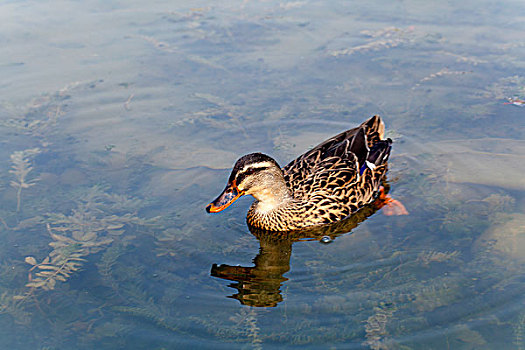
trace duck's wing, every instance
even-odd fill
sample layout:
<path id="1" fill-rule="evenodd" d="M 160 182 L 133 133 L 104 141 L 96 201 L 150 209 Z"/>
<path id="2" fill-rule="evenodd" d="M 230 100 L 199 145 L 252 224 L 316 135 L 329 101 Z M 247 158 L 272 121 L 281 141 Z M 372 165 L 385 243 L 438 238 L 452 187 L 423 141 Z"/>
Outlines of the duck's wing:
<path id="1" fill-rule="evenodd" d="M 283 171 L 285 179 L 295 198 L 309 199 L 313 196 L 340 196 L 345 194 L 339 193 L 359 179 L 360 171 L 360 164 L 366 164 L 367 156 L 369 152 L 366 142 L 366 137 L 364 128 L 360 128 L 351 139 L 345 139 L 338 143 L 333 144 L 329 147 L 317 148 L 300 157 L 289 166 L 285 167 Z"/>
<path id="2" fill-rule="evenodd" d="M 368 147 L 372 147 L 376 143 L 384 138 L 384 133 L 385 127 L 383 122 L 380 117 L 376 115 L 364 122 L 359 126 L 348 130 L 341 133 L 323 142 L 316 146 L 311 150 L 302 156 L 308 156 L 310 152 L 314 152 L 318 150 L 322 152 L 329 149 L 342 142 L 346 140 L 352 141 L 352 140 L 361 129 L 364 129 L 366 137 L 367 145 Z"/>
<path id="3" fill-rule="evenodd" d="M 350 155 L 350 159 L 345 159 L 338 157 L 332 157 L 324 158 L 313 167 L 307 168 L 301 168 L 299 172 L 296 171 L 289 174 L 285 173 L 285 179 L 289 185 L 293 196 L 304 200 L 308 200 L 314 196 L 318 196 L 328 197 L 334 194 L 337 189 L 342 189 L 358 179 L 358 172 L 357 163 L 354 155 Z"/>
<path id="4" fill-rule="evenodd" d="M 331 179 L 341 187 L 347 182 L 355 181 L 358 173 L 364 171 L 363 166 L 369 161 L 374 165 L 378 165 L 388 157 L 390 147 L 376 146 L 384 135 L 384 125 L 379 116 L 374 116 L 357 127 L 341 133 L 325 141 L 299 157 L 283 168 L 285 178 L 295 196 L 305 191 L 297 189 L 301 186 L 311 188 L 316 182 L 319 187 L 326 185 L 325 181 L 332 183 Z M 371 154 L 375 155 L 369 160 Z"/>

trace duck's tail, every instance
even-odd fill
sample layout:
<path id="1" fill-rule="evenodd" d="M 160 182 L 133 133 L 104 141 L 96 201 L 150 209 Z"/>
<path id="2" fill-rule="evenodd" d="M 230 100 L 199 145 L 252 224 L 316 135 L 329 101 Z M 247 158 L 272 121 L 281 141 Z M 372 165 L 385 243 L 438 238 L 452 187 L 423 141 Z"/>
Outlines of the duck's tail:
<path id="1" fill-rule="evenodd" d="M 366 158 L 360 165 L 360 175 L 368 168 L 373 170 L 377 167 L 382 165 L 387 162 L 391 149 L 392 140 L 389 138 L 386 140 L 382 140 L 375 143 L 368 152 Z"/>
<path id="2" fill-rule="evenodd" d="M 362 123 L 360 127 L 364 127 L 366 131 L 367 143 L 369 148 L 371 148 L 379 141 L 384 140 L 385 129 L 385 125 L 380 116 L 376 115 L 366 121 Z"/>

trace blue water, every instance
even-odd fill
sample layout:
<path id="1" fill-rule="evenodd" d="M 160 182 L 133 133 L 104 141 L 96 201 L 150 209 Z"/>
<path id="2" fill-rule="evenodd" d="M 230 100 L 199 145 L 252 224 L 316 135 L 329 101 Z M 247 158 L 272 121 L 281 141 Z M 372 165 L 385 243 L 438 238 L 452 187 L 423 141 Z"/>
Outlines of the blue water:
<path id="1" fill-rule="evenodd" d="M 0 5 L 0 73 L 0 170 L 0 348 L 7 349 L 282 349 L 525 349 L 524 275 L 525 251 L 525 94 L 525 4 L 520 1 L 464 1 L 460 3 L 385 1 L 202 2 L 189 5 L 182 2 L 96 1 L 70 2 L 7 1 Z M 336 133 L 355 126 L 374 114 L 380 114 L 394 143 L 387 176 L 391 195 L 405 205 L 410 215 L 393 217 L 370 208 L 339 224 L 294 235 L 272 235 L 249 231 L 244 219 L 252 198 L 242 198 L 220 215 L 207 214 L 203 208 L 222 191 L 236 158 L 257 150 L 271 155 L 282 165 Z"/>

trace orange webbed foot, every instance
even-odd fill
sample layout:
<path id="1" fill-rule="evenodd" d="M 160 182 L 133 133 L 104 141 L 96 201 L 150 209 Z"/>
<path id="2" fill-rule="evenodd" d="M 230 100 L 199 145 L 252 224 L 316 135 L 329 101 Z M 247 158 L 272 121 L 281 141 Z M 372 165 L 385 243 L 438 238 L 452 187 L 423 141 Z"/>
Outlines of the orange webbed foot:
<path id="1" fill-rule="evenodd" d="M 385 194 L 384 187 L 381 186 L 379 192 L 380 192 L 378 197 L 376 200 L 376 205 L 383 209 L 382 212 L 385 215 L 389 216 L 408 215 L 409 213 L 403 204 L 399 201 L 393 198 L 389 194 Z"/>
<path id="2" fill-rule="evenodd" d="M 403 204 L 398 200 L 394 199 L 390 196 L 386 194 L 385 201 L 385 206 L 384 206 L 382 211 L 384 215 L 390 216 L 399 215 L 408 215 L 409 213 Z"/>

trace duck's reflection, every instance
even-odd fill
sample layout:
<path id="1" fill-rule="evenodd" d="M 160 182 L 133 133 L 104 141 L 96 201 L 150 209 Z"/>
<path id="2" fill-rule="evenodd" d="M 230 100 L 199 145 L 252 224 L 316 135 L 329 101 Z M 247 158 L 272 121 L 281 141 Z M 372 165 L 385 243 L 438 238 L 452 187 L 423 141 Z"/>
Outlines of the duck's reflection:
<path id="1" fill-rule="evenodd" d="M 290 259 L 292 247 L 292 240 L 286 238 L 278 239 L 273 239 L 269 235 L 259 236 L 260 247 L 259 253 L 253 260 L 255 266 L 251 267 L 223 265 L 218 266 L 213 264 L 210 275 L 233 281 L 229 286 L 236 289 L 238 292 L 228 297 L 237 299 L 244 305 L 264 307 L 269 306 L 275 306 L 282 301 L 282 296 L 280 291 L 281 283 L 288 279 L 282 276 L 290 269 Z"/>
<path id="2" fill-rule="evenodd" d="M 235 288 L 238 292 L 228 297 L 237 299 L 244 305 L 260 307 L 273 307 L 283 300 L 280 289 L 282 282 L 288 280 L 283 275 L 290 270 L 290 260 L 293 242 L 304 240 L 320 240 L 325 236 L 330 237 L 322 240 L 334 240 L 337 236 L 348 233 L 386 204 L 380 200 L 365 207 L 345 220 L 329 225 L 296 231 L 282 232 L 271 232 L 250 228 L 251 233 L 259 240 L 260 244 L 259 254 L 253 260 L 255 266 L 250 267 L 213 264 L 210 275 L 235 282 L 228 286 Z"/>

